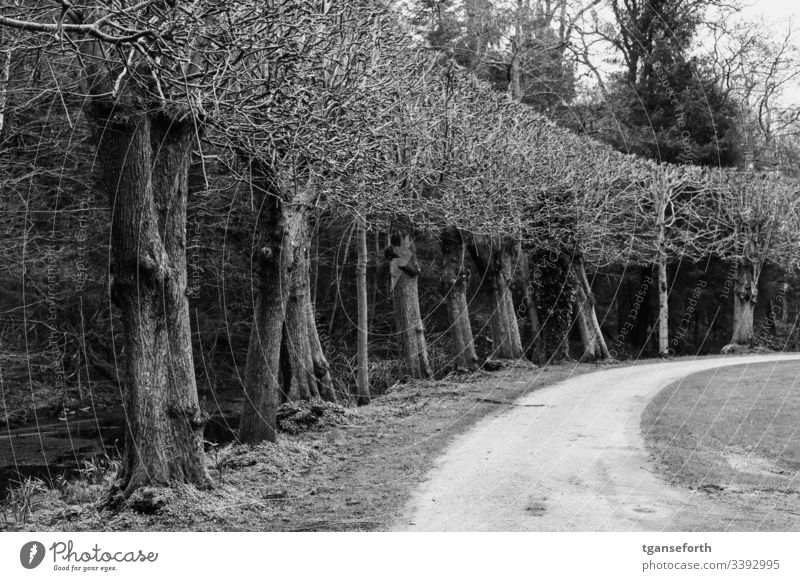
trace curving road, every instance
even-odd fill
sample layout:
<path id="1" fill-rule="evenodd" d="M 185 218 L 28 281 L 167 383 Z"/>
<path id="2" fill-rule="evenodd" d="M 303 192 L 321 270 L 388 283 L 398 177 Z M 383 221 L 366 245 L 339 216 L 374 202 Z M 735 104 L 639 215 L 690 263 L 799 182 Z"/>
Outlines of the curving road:
<path id="1" fill-rule="evenodd" d="M 655 474 L 639 430 L 640 417 L 647 403 L 663 388 L 687 375 L 716 367 L 800 359 L 800 354 L 770 354 L 697 359 L 622 367 L 580 376 L 522 397 L 503 413 L 484 419 L 470 431 L 456 440 L 437 462 L 428 479 L 413 496 L 403 516 L 394 524 L 394 530 L 427 531 L 648 531 L 675 530 L 678 513 L 690 513 L 704 502 L 698 493 L 669 485 Z"/>

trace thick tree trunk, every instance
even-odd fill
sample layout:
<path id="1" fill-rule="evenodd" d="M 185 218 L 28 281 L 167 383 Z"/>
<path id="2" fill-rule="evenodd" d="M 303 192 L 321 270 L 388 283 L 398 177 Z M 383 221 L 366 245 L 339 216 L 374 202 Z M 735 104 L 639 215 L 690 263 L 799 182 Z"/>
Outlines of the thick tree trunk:
<path id="1" fill-rule="evenodd" d="M 290 377 L 284 377 L 284 389 L 287 393 L 290 400 L 301 400 L 316 399 L 320 397 L 314 373 L 314 367 L 311 355 L 309 336 L 309 323 L 303 298 L 295 295 L 290 291 L 287 301 L 285 325 L 283 339 L 286 343 L 289 360 Z"/>
<path id="2" fill-rule="evenodd" d="M 284 336 L 286 340 L 291 372 L 289 380 L 288 394 L 290 399 L 314 399 L 322 396 L 335 402 L 329 370 L 329 366 L 323 352 L 317 331 L 310 291 L 310 268 L 309 253 L 310 243 L 309 210 L 309 199 L 312 190 L 308 188 L 299 194 L 292 204 L 286 204 L 284 208 L 287 237 L 284 247 L 289 254 L 288 296 Z"/>
<path id="3" fill-rule="evenodd" d="M 731 344 L 751 346 L 754 336 L 754 327 L 753 323 L 754 303 L 737 295 L 734 298 L 734 329 Z"/>
<path id="4" fill-rule="evenodd" d="M 732 344 L 750 346 L 754 338 L 754 330 L 753 317 L 758 293 L 757 286 L 761 268 L 754 262 L 749 260 L 742 260 L 737 264 L 734 300 L 734 312 Z"/>
<path id="5" fill-rule="evenodd" d="M 358 321 L 357 366 L 358 370 L 357 383 L 357 405 L 367 405 L 370 401 L 370 393 L 368 363 L 368 325 L 369 309 L 367 299 L 367 246 L 366 227 L 362 220 L 358 222 L 358 240 L 357 287 L 358 303 Z"/>
<path id="6" fill-rule="evenodd" d="M 251 170 L 252 191 L 257 209 L 253 261 L 253 269 L 255 273 L 256 295 L 253 320 L 245 369 L 244 390 L 244 399 L 238 437 L 243 443 L 275 442 L 277 437 L 276 424 L 276 401 L 279 388 L 279 372 L 282 331 L 285 318 L 287 287 L 285 279 L 290 253 L 283 251 L 285 226 L 280 193 L 269 169 L 259 164 L 254 164 Z"/>
<path id="7" fill-rule="evenodd" d="M 667 262 L 665 254 L 661 253 L 658 258 L 657 268 L 658 272 L 658 348 L 659 357 L 669 357 L 669 318 L 668 295 Z"/>
<path id="8" fill-rule="evenodd" d="M 601 330 L 597 317 L 595 307 L 595 298 L 586 274 L 583 259 L 578 257 L 573 260 L 572 268 L 576 281 L 576 292 L 575 296 L 576 310 L 576 318 L 580 335 L 584 348 L 581 361 L 592 361 L 600 359 L 609 359 L 611 356 Z"/>
<path id="9" fill-rule="evenodd" d="M 190 139 L 182 130 L 165 130 L 162 125 L 152 134 L 151 116 L 143 114 L 124 115 L 118 110 L 106 110 L 96 102 L 90 115 L 97 128 L 99 158 L 112 209 L 112 298 L 120 310 L 125 333 L 125 389 L 123 404 L 126 417 L 126 445 L 118 484 L 126 496 L 145 486 L 166 486 L 178 482 L 186 482 L 202 487 L 210 486 L 202 444 L 203 415 L 198 406 L 192 358 L 186 290 L 185 229 L 188 160 Z M 158 162 L 153 166 L 153 145 L 158 147 Z M 162 144 L 151 143 L 152 136 Z"/>
<path id="10" fill-rule="evenodd" d="M 160 219 L 162 238 L 169 261 L 169 275 L 166 282 L 164 295 L 169 341 L 168 377 L 166 407 L 172 439 L 171 454 L 174 462 L 181 462 L 180 474 L 185 475 L 189 482 L 202 485 L 210 484 L 203 448 L 203 437 L 207 414 L 200 409 L 194 367 L 188 295 L 187 290 L 188 281 L 186 251 L 186 223 L 189 186 L 188 177 L 194 139 L 194 126 L 188 123 L 173 123 L 167 119 L 155 117 L 151 132 L 151 145 L 155 156 L 153 174 L 155 200 Z"/>
<path id="11" fill-rule="evenodd" d="M 401 356 L 405 364 L 408 375 L 414 378 L 426 378 L 432 375 L 429 362 L 423 324 L 420 312 L 418 290 L 419 269 L 412 235 L 408 232 L 399 232 L 391 236 L 390 244 L 385 251 L 386 258 L 390 260 L 391 284 L 396 331 L 400 341 Z"/>
<path id="12" fill-rule="evenodd" d="M 470 371 L 478 368 L 478 358 L 475 350 L 473 335 L 470 323 L 467 299 L 467 292 L 470 276 L 470 270 L 465 261 L 465 244 L 461 233 L 458 229 L 450 228 L 441 232 L 441 240 L 442 259 L 441 268 L 441 289 L 444 296 L 448 314 L 451 334 L 453 342 L 453 365 L 456 370 Z"/>
<path id="13" fill-rule="evenodd" d="M 313 372 L 317 382 L 317 387 L 321 397 L 327 401 L 336 402 L 337 398 L 330 373 L 330 366 L 323 349 L 316 324 L 316 318 L 314 306 L 309 296 L 306 302 L 306 311 L 308 319 L 309 340 L 313 367 Z"/>
<path id="14" fill-rule="evenodd" d="M 530 335 L 530 342 L 526 350 L 527 354 L 533 362 L 539 365 L 545 364 L 547 360 L 544 337 L 539 319 L 535 297 L 534 282 L 531 278 L 529 256 L 518 243 L 518 256 L 520 273 L 520 277 L 524 286 L 523 297 L 523 306 L 528 324 Z"/>
<path id="15" fill-rule="evenodd" d="M 469 251 L 477 267 L 481 271 L 488 286 L 491 314 L 490 325 L 493 342 L 493 356 L 506 359 L 518 359 L 524 357 L 517 319 L 509 286 L 512 279 L 511 266 L 511 258 L 506 244 L 489 242 L 485 243 L 473 239 L 469 246 Z"/>

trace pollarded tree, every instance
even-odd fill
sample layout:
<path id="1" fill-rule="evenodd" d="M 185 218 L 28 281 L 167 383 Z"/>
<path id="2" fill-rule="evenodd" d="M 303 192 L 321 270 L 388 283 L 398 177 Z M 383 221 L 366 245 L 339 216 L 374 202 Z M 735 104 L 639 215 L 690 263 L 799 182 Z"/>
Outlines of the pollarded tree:
<path id="1" fill-rule="evenodd" d="M 398 283 L 413 282 L 417 272 L 409 232 L 411 228 L 436 232 L 442 243 L 442 288 L 448 306 L 456 367 L 474 368 L 476 362 L 466 297 L 466 250 L 470 251 L 486 281 L 492 314 L 489 322 L 495 342 L 495 353 L 502 357 L 522 357 L 522 350 L 509 287 L 514 241 L 523 233 L 523 223 L 508 176 L 516 176 L 512 133 L 516 111 L 507 99 L 451 63 L 444 63 L 441 67 L 433 68 L 404 100 L 387 143 L 385 158 L 396 160 L 396 168 L 388 172 L 395 177 L 387 181 L 397 184 L 397 195 L 374 200 L 370 213 L 374 218 L 378 210 L 393 217 L 394 229 L 405 229 L 407 248 L 403 248 L 403 237 L 397 236 L 386 254 L 394 263 L 395 305 L 401 307 L 397 313 L 399 330 L 410 330 L 401 334 L 405 362 L 408 370 L 425 369 L 425 364 L 420 339 L 424 338 L 424 331 L 413 307 L 416 291 L 398 294 Z M 386 198 L 394 203 L 391 211 L 386 204 Z M 413 300 L 400 301 L 405 294 Z"/>
<path id="2" fill-rule="evenodd" d="M 624 172 L 624 166 L 613 151 L 599 143 L 580 137 L 540 119 L 534 126 L 537 130 L 518 136 L 516 141 L 525 145 L 517 166 L 528 185 L 520 184 L 523 199 L 527 200 L 527 220 L 528 244 L 543 264 L 535 264 L 535 273 L 546 271 L 557 277 L 563 272 L 565 278 L 558 283 L 574 303 L 574 315 L 584 346 L 583 361 L 610 356 L 594 309 L 594 298 L 585 267 L 586 259 L 602 263 L 611 252 L 606 224 L 609 190 L 615 176 Z M 541 286 L 542 277 L 537 275 L 534 286 Z M 558 351 L 551 339 L 551 351 Z M 554 313 L 553 322 L 561 318 Z"/>
<path id="3" fill-rule="evenodd" d="M 437 141 L 429 132 L 435 131 L 428 125 L 432 111 L 439 113 L 427 100 L 424 90 L 416 95 L 418 99 L 410 99 L 398 109 L 399 122 L 396 126 L 399 130 L 396 143 L 387 157 L 395 167 L 393 182 L 396 194 L 392 198 L 398 203 L 390 226 L 389 243 L 384 250 L 384 257 L 388 261 L 391 278 L 391 290 L 394 312 L 395 332 L 398 336 L 401 358 L 404 362 L 407 374 L 414 378 L 426 378 L 432 375 L 424 327 L 419 304 L 419 282 L 420 268 L 417 256 L 415 239 L 419 222 L 411 218 L 403 211 L 406 203 L 413 205 L 424 197 L 423 191 L 430 182 L 431 152 Z"/>
<path id="4" fill-rule="evenodd" d="M 493 93 L 485 84 L 471 99 L 472 119 L 464 131 L 470 134 L 467 139 L 459 138 L 464 148 L 462 177 L 458 183 L 458 190 L 467 192 L 483 206 L 483 221 L 472 226 L 467 248 L 487 289 L 491 316 L 489 323 L 492 335 L 494 356 L 507 359 L 520 359 L 524 354 L 517 315 L 512 296 L 512 286 L 516 281 L 520 258 L 517 253 L 522 238 L 536 236 L 532 231 L 527 232 L 521 199 L 526 187 L 532 187 L 533 181 L 524 183 L 526 156 L 532 154 L 530 150 L 523 152 L 519 144 L 527 138 L 532 127 L 545 124 L 543 119 L 506 96 Z"/>
<path id="5" fill-rule="evenodd" d="M 525 105 L 514 103 L 516 121 L 508 134 L 512 150 L 506 157 L 510 163 L 506 167 L 506 178 L 512 198 L 519 201 L 518 211 L 525 220 L 516 258 L 523 291 L 523 313 L 528 321 L 531 356 L 536 363 L 544 363 L 549 355 L 560 359 L 568 354 L 565 340 L 571 315 L 572 285 L 568 274 L 569 266 L 562 254 L 569 245 L 567 240 L 574 240 L 574 223 L 571 204 L 567 193 L 571 185 L 579 183 L 576 179 L 577 167 L 565 162 L 571 151 L 571 134 L 555 125 Z"/>
<path id="6" fill-rule="evenodd" d="M 564 160 L 576 172 L 567 190 L 567 205 L 572 216 L 572 230 L 569 236 L 562 239 L 562 250 L 570 259 L 570 268 L 575 289 L 574 300 L 575 320 L 583 345 L 582 361 L 611 358 L 596 312 L 596 301 L 586 269 L 587 262 L 600 266 L 618 260 L 621 248 L 611 233 L 620 218 L 613 212 L 618 208 L 613 202 L 613 197 L 621 195 L 620 191 L 624 186 L 625 175 L 630 175 L 633 170 L 626 156 L 621 156 L 599 143 L 586 140 L 577 140 L 577 136 L 570 136 L 566 139 L 568 152 Z"/>
<path id="7" fill-rule="evenodd" d="M 74 92 L 87 98 L 85 112 L 93 128 L 102 178 L 111 205 L 111 296 L 120 311 L 125 333 L 124 403 L 127 423 L 125 452 L 118 485 L 126 496 L 145 486 L 187 482 L 203 487 L 210 485 L 202 444 L 204 415 L 198 403 L 191 347 L 186 273 L 185 226 L 188 189 L 188 167 L 202 121 L 197 109 L 202 109 L 208 81 L 220 71 L 197 56 L 208 40 L 209 13 L 213 13 L 213 2 L 188 8 L 153 0 L 128 7 L 75 3 L 43 6 L 20 2 L 0 15 L 0 25 L 21 30 L 50 51 L 64 51 L 73 58 L 70 66 L 83 86 Z"/>
<path id="8" fill-rule="evenodd" d="M 708 255 L 708 251 L 715 234 L 715 223 L 705 219 L 705 210 L 708 204 L 708 185 L 699 168 L 688 166 L 670 166 L 662 165 L 654 169 L 652 177 L 645 189 L 643 199 L 639 206 L 640 214 L 647 228 L 652 230 L 654 237 L 645 237 L 645 243 L 651 247 L 647 250 L 655 259 L 658 277 L 657 281 L 658 297 L 658 349 L 660 357 L 670 356 L 669 337 L 668 279 L 667 274 L 669 262 L 675 259 L 697 260 Z"/>
<path id="9" fill-rule="evenodd" d="M 443 199 L 463 198 L 458 206 L 451 206 L 449 223 L 469 224 L 474 217 L 465 207 L 481 208 L 481 216 L 465 229 L 443 233 L 443 281 L 451 286 L 448 293 L 455 350 L 474 363 L 475 355 L 467 309 L 465 276 L 455 274 L 469 272 L 464 260 L 468 251 L 482 278 L 482 283 L 487 288 L 491 315 L 489 321 L 493 343 L 493 355 L 501 358 L 520 359 L 524 354 L 510 288 L 513 279 L 515 239 L 515 217 L 519 213 L 505 204 L 501 200 L 513 201 L 508 188 L 507 170 L 515 162 L 510 158 L 514 109 L 507 100 L 493 93 L 489 86 L 462 72 L 453 72 L 447 81 L 452 90 L 447 108 L 447 129 L 444 133 L 448 156 L 445 162 L 440 194 Z M 456 207 L 460 215 L 451 215 Z M 469 361 L 462 362 L 469 368 Z"/>
<path id="10" fill-rule="evenodd" d="M 719 225 L 719 237 L 715 240 L 714 251 L 724 258 L 736 263 L 736 276 L 734 288 L 734 324 L 731 345 L 750 346 L 754 338 L 753 315 L 758 298 L 758 285 L 763 266 L 768 261 L 790 266 L 796 263 L 797 249 L 800 242 L 797 218 L 800 193 L 797 183 L 780 175 L 760 172 L 730 170 L 722 172 L 712 172 L 711 178 L 716 200 L 714 212 Z"/>
<path id="11" fill-rule="evenodd" d="M 402 360 L 408 377 L 426 378 L 432 375 L 424 326 L 419 303 L 419 283 L 420 267 L 417 256 L 415 239 L 420 229 L 435 232 L 438 228 L 431 219 L 430 193 L 441 179 L 441 168 L 438 157 L 446 146 L 440 139 L 446 110 L 441 103 L 447 98 L 442 84 L 443 78 L 436 69 L 435 58 L 397 50 L 393 58 L 388 58 L 381 65 L 382 76 L 393 79 L 393 85 L 385 87 L 394 97 L 375 104 L 372 108 L 380 113 L 372 116 L 377 130 L 370 131 L 363 143 L 369 162 L 353 169 L 360 171 L 364 185 L 356 190 L 362 194 L 359 200 L 344 201 L 347 206 L 360 206 L 359 214 L 371 216 L 376 223 L 383 223 L 389 231 L 389 242 L 383 253 L 389 265 L 395 328 Z M 371 90 L 371 99 L 383 93 Z"/>
<path id="12" fill-rule="evenodd" d="M 413 53 L 401 64 L 404 38 L 395 23 L 392 13 L 373 3 L 308 2 L 255 3 L 241 8 L 242 18 L 230 20 L 230 37 L 243 40 L 236 47 L 244 56 L 229 62 L 235 73 L 223 96 L 224 111 L 216 125 L 220 140 L 255 172 L 252 182 L 261 184 L 253 206 L 259 208 L 258 241 L 253 254 L 256 266 L 256 308 L 245 382 L 246 399 L 239 437 L 249 442 L 275 438 L 275 399 L 280 390 L 279 377 L 280 346 L 282 341 L 290 364 L 284 367 L 287 397 L 297 399 L 333 396 L 328 370 L 315 325 L 309 287 L 310 218 L 320 206 L 357 210 L 375 182 L 391 189 L 397 182 L 382 180 L 386 171 L 382 137 L 402 102 L 403 82 L 413 76 L 401 74 L 405 68 L 417 66 Z M 257 47 L 249 46 L 253 38 L 259 39 Z M 379 204 L 368 211 L 380 212 Z"/>
<path id="13" fill-rule="evenodd" d="M 442 228 L 439 236 L 441 252 L 440 277 L 441 290 L 446 304 L 453 347 L 453 365 L 456 370 L 474 370 L 478 363 L 469 313 L 467 294 L 471 275 L 466 250 L 468 235 L 461 229 L 451 224 Z M 468 148 L 471 135 L 466 135 L 464 130 L 472 118 L 469 113 L 469 101 L 475 82 L 474 78 L 457 69 L 454 63 L 448 63 L 441 71 L 440 83 L 438 87 L 440 98 L 439 105 L 443 112 L 439 122 L 440 143 L 440 176 L 437 180 L 437 190 L 441 191 L 457 180 L 456 173 L 464 169 L 459 163 L 465 154 L 464 147 Z"/>
<path id="14" fill-rule="evenodd" d="M 656 336 L 659 356 L 670 356 L 669 337 L 668 269 L 673 261 L 698 260 L 711 254 L 717 223 L 709 219 L 710 189 L 702 170 L 694 166 L 682 166 L 666 164 L 655 164 L 647 160 L 619 155 L 630 160 L 630 175 L 622 191 L 613 200 L 616 232 L 627 234 L 628 241 L 621 240 L 619 246 L 625 248 L 625 262 L 654 267 L 657 279 L 658 308 Z"/>
<path id="15" fill-rule="evenodd" d="M 453 342 L 453 365 L 456 370 L 472 370 L 477 367 L 478 359 L 475 349 L 472 328 L 469 317 L 467 294 L 471 273 L 467 260 L 466 247 L 463 231 L 454 227 L 443 229 L 440 236 L 441 252 L 441 279 L 442 291 L 446 302 L 451 334 Z"/>

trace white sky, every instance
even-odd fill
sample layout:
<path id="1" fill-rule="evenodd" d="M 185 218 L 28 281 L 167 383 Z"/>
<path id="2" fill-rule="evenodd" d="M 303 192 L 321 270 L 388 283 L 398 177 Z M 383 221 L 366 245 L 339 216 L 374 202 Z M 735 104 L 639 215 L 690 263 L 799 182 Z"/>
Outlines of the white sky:
<path id="1" fill-rule="evenodd" d="M 777 20 L 779 24 L 785 24 L 789 18 L 793 18 L 795 24 L 800 23 L 800 6 L 796 0 L 751 0 L 748 7 L 743 10 L 743 15 L 763 16 L 768 20 Z"/>
<path id="2" fill-rule="evenodd" d="M 769 30 L 773 31 L 778 35 L 782 36 L 790 30 L 794 31 L 795 45 L 800 44 L 800 2 L 796 0 L 742 0 L 744 7 L 740 14 L 743 22 L 754 22 L 763 21 Z M 783 88 L 780 100 L 787 106 L 800 104 L 800 79 Z"/>

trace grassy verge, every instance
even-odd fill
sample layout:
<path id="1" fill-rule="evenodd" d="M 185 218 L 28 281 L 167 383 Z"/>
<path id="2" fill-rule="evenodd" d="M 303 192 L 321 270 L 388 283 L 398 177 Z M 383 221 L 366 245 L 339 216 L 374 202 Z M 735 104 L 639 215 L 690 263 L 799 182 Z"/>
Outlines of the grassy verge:
<path id="1" fill-rule="evenodd" d="M 699 491 L 721 508 L 710 512 L 702 527 L 706 530 L 798 530 L 800 510 L 800 367 L 795 361 L 731 367 L 695 374 L 666 388 L 650 402 L 642 417 L 641 428 L 648 449 L 654 456 L 659 470 L 671 482 Z"/>
<path id="2" fill-rule="evenodd" d="M 504 411 L 516 397 L 582 373 L 598 370 L 603 366 L 566 364 L 534 369 L 526 365 L 432 382 L 418 382 L 398 385 L 367 407 L 352 409 L 316 430 L 284 436 L 279 444 L 250 447 L 234 445 L 209 453 L 209 468 L 218 484 L 214 490 L 202 492 L 189 488 L 164 493 L 159 502 L 148 501 L 147 506 L 160 505 L 159 511 L 146 515 L 132 507 L 116 512 L 99 510 L 100 503 L 110 484 L 114 466 L 103 473 L 99 467 L 87 471 L 87 478 L 78 482 L 63 482 L 47 489 L 33 483 L 16 500 L 17 504 L 0 513 L 0 527 L 9 530 L 248 530 L 271 531 L 300 530 L 379 530 L 387 528 L 402 510 L 411 493 L 449 442 L 484 416 Z"/>

